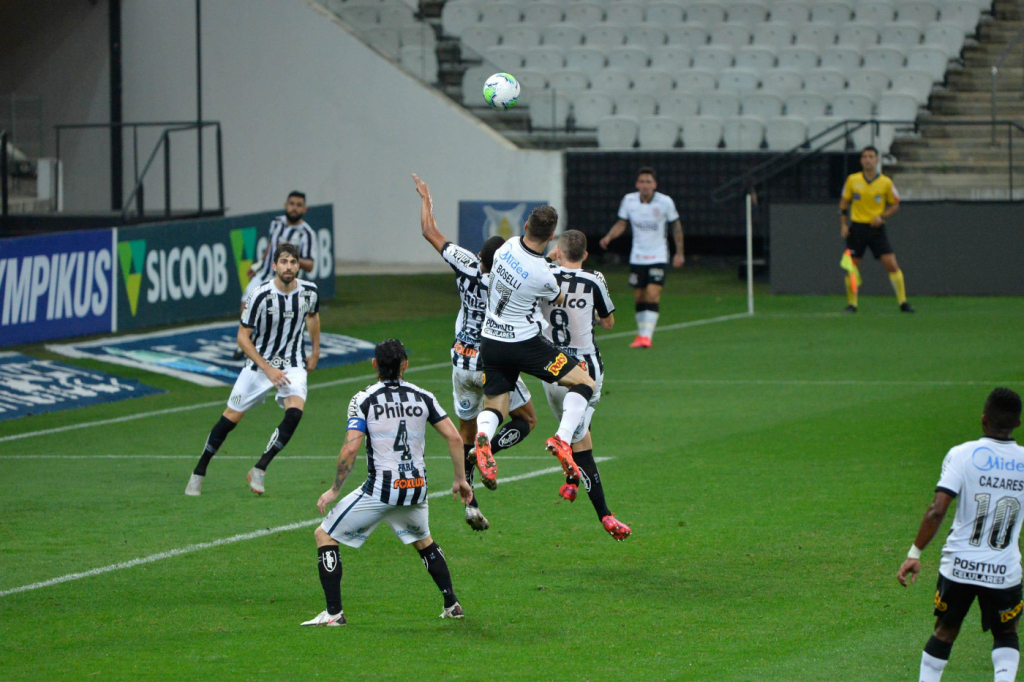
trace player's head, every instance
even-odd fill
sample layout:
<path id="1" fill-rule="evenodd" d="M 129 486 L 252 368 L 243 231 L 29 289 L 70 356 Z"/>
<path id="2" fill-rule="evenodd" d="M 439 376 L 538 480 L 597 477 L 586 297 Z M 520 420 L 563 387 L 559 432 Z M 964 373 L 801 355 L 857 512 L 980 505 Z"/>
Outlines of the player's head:
<path id="1" fill-rule="evenodd" d="M 1003 440 L 1009 437 L 1013 430 L 1021 425 L 1022 400 L 1020 396 L 1012 390 L 1007 388 L 996 388 L 989 395 L 985 403 L 982 419 L 982 424 L 986 435 L 1000 436 Z"/>
<path id="2" fill-rule="evenodd" d="M 636 188 L 644 200 L 649 200 L 653 195 L 657 187 L 656 174 L 654 168 L 645 166 L 638 169 L 635 174 L 635 184 Z"/>
<path id="3" fill-rule="evenodd" d="M 505 239 L 500 236 L 495 235 L 487 239 L 478 255 L 481 262 L 481 270 L 485 273 L 489 273 L 492 268 L 494 255 L 497 250 L 505 243 Z"/>
<path id="4" fill-rule="evenodd" d="M 408 366 L 407 354 L 404 345 L 398 339 L 387 339 L 378 343 L 375 348 L 375 355 L 372 363 L 381 381 L 396 381 L 400 379 Z"/>
<path id="5" fill-rule="evenodd" d="M 563 264 L 568 263 L 581 263 L 587 258 L 587 238 L 583 233 L 577 230 L 566 230 L 560 237 L 558 243 L 558 248 L 561 255 L 560 259 Z"/>
<path id="6" fill-rule="evenodd" d="M 552 207 L 546 205 L 535 208 L 531 213 L 525 227 L 526 231 L 531 239 L 542 243 L 546 243 L 551 240 L 557 227 L 558 217 L 556 210 Z"/>
<path id="7" fill-rule="evenodd" d="M 861 157 L 861 161 L 862 169 L 866 172 L 872 172 L 877 168 L 878 160 L 878 150 L 872 146 L 867 146 L 862 150 Z"/>
<path id="8" fill-rule="evenodd" d="M 281 242 L 278 246 L 273 255 L 273 268 L 278 277 L 283 283 L 287 284 L 291 282 L 296 278 L 299 268 L 299 260 L 300 252 L 296 246 L 288 242 Z"/>
<path id="9" fill-rule="evenodd" d="M 288 196 L 286 200 L 285 209 L 286 215 L 290 223 L 298 223 L 306 213 L 306 194 L 297 190 L 293 190 Z"/>

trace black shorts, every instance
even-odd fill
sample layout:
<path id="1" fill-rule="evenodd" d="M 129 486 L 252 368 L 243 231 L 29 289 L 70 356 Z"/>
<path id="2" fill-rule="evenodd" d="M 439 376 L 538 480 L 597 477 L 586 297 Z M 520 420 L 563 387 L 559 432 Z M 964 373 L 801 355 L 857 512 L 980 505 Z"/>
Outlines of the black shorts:
<path id="1" fill-rule="evenodd" d="M 482 338 L 480 350 L 483 360 L 484 384 L 484 395 L 489 396 L 496 396 L 510 393 L 515 387 L 521 372 L 527 373 L 548 383 L 555 383 L 573 370 L 580 363 L 575 357 L 558 349 L 540 335 L 527 340 L 515 342 L 503 342 L 486 338 Z"/>
<path id="2" fill-rule="evenodd" d="M 849 233 L 846 239 L 847 248 L 851 251 L 851 256 L 861 259 L 869 247 L 876 260 L 884 255 L 893 253 L 884 225 L 874 229 L 869 224 L 853 222 L 849 227 Z"/>
<path id="3" fill-rule="evenodd" d="M 1022 600 L 1022 586 L 1019 582 L 1015 587 L 1000 589 L 953 581 L 940 574 L 938 580 L 934 601 L 935 605 L 934 613 L 943 624 L 958 630 L 976 596 L 981 610 L 982 629 L 986 631 L 1015 621 L 1020 618 L 1024 600 Z"/>
<path id="4" fill-rule="evenodd" d="M 630 268 L 629 285 L 635 289 L 642 289 L 650 285 L 664 286 L 667 269 L 667 263 L 656 263 L 658 264 L 642 265 L 632 264 Z"/>

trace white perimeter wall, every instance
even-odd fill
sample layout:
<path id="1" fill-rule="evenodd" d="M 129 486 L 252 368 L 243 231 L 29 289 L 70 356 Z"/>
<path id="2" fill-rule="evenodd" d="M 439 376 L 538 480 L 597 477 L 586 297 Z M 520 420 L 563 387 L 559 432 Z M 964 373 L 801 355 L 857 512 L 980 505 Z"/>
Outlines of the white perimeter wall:
<path id="1" fill-rule="evenodd" d="M 335 204 L 336 259 L 343 261 L 426 263 L 436 261 L 437 254 L 419 237 L 419 201 L 409 174 L 416 172 L 431 185 L 439 227 L 451 238 L 456 238 L 458 200 L 542 200 L 561 208 L 563 189 L 561 153 L 519 150 L 444 97 L 405 74 L 304 0 L 203 0 L 203 118 L 223 122 L 226 202 L 232 215 L 281 207 L 289 190 L 302 188 L 311 203 Z M 196 114 L 194 0 L 123 0 L 124 120 L 194 119 Z M 183 135 L 172 153 L 175 205 L 194 204 L 195 168 L 194 144 Z M 206 205 L 216 202 L 214 174 L 208 173 L 204 183 Z M 207 135 L 203 154 L 212 170 L 212 136 Z"/>

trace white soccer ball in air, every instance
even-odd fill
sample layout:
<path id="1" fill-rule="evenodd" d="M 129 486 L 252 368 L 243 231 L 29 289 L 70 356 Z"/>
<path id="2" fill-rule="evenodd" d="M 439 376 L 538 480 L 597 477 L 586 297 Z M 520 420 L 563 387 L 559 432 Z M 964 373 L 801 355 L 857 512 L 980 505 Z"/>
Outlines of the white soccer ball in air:
<path id="1" fill-rule="evenodd" d="M 499 109 L 508 109 L 514 106 L 517 102 L 521 92 L 520 84 L 513 76 L 507 73 L 498 73 L 489 77 L 486 81 L 483 88 L 484 99 L 491 107 Z"/>

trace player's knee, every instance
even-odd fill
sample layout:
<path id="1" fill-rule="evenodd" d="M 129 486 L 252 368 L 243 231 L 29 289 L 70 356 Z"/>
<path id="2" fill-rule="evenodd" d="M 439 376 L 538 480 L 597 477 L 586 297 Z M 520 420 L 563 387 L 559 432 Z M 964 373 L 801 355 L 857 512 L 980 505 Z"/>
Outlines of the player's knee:
<path id="1" fill-rule="evenodd" d="M 330 544 L 335 544 L 335 542 L 331 536 L 319 526 L 314 530 L 314 535 L 318 547 Z"/>
<path id="2" fill-rule="evenodd" d="M 569 390 L 570 393 L 575 393 L 579 395 L 589 402 L 593 396 L 594 391 L 593 388 L 594 385 L 592 379 L 589 384 L 583 383 L 572 386 Z"/>
<path id="3" fill-rule="evenodd" d="M 531 431 L 535 428 L 537 423 L 537 419 L 536 414 L 532 411 L 525 412 L 520 416 L 527 424 Z"/>
<path id="4" fill-rule="evenodd" d="M 959 633 L 959 627 L 953 627 L 941 622 L 937 622 L 933 636 L 934 639 L 944 644 L 952 645 L 955 641 Z M 948 659 L 948 650 L 946 656 Z"/>
<path id="5" fill-rule="evenodd" d="M 282 427 L 287 428 L 289 432 L 293 432 L 297 427 L 303 416 L 303 410 L 294 407 L 286 409 L 284 418 L 282 422 Z"/>

